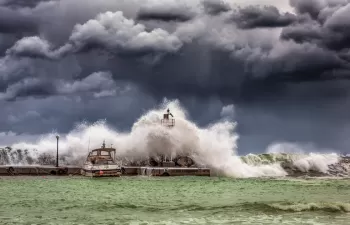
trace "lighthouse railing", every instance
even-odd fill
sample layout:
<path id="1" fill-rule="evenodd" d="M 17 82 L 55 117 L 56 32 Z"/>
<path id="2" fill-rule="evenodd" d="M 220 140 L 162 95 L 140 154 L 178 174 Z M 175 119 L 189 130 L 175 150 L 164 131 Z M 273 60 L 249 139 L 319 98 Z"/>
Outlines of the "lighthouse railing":
<path id="1" fill-rule="evenodd" d="M 175 126 L 175 119 L 162 119 L 161 122 L 162 125 L 171 127 Z"/>

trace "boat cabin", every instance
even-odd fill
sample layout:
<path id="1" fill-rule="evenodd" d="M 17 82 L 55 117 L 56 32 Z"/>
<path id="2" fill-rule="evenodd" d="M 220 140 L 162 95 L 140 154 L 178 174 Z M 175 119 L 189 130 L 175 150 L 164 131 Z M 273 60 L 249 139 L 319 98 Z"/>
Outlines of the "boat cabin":
<path id="1" fill-rule="evenodd" d="M 102 147 L 97 149 L 92 150 L 89 154 L 87 160 L 93 164 L 101 165 L 102 164 L 106 165 L 111 164 L 115 164 L 115 157 L 116 149 L 112 148 L 107 148 L 105 147 L 105 143 L 103 143 Z"/>

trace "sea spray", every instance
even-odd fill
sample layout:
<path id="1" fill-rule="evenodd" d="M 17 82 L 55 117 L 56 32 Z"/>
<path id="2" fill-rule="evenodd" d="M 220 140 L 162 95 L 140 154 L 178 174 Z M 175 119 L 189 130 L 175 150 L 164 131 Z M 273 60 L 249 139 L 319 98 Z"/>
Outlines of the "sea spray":
<path id="1" fill-rule="evenodd" d="M 276 163 L 290 163 L 297 168 L 300 172 L 307 172 L 311 170 L 318 171 L 323 173 L 327 173 L 329 166 L 338 163 L 340 159 L 339 155 L 335 153 L 324 154 L 316 153 L 305 153 L 301 154 L 289 153 L 267 153 L 263 154 L 249 154 L 245 156 L 241 157 L 244 162 L 248 164 L 257 166 L 258 165 L 268 165 Z"/>
<path id="2" fill-rule="evenodd" d="M 242 158 L 237 155 L 237 145 L 238 136 L 235 132 L 236 124 L 230 116 L 224 116 L 218 121 L 203 128 L 197 126 L 187 118 L 187 112 L 183 109 L 178 101 L 165 101 L 160 107 L 149 111 L 140 117 L 133 125 L 130 132 L 120 132 L 108 126 L 107 121 L 99 121 L 93 124 L 83 123 L 80 124 L 67 134 L 61 136 L 59 145 L 61 160 L 70 164 L 78 164 L 82 162 L 88 153 L 88 142 L 90 149 L 97 148 L 105 141 L 108 147 L 111 145 L 117 150 L 117 157 L 127 159 L 123 161 L 145 160 L 151 157 L 156 157 L 160 154 L 172 157 L 185 155 L 190 157 L 195 161 L 197 165 L 207 166 L 211 168 L 218 174 L 233 177 L 284 176 L 288 173 L 281 166 L 280 161 L 272 159 L 276 157 L 272 154 L 268 154 L 264 156 L 270 163 L 252 163 L 253 154 Z M 37 159 L 43 154 L 55 154 L 56 144 L 55 132 L 41 137 L 37 142 L 33 143 L 22 142 L 12 145 L 12 149 L 27 149 L 31 158 Z M 295 165 L 303 169 L 315 168 L 324 171 L 327 167 L 319 165 L 312 160 L 319 155 L 309 155 L 309 158 L 302 156 L 287 155 Z M 169 107 L 176 120 L 174 127 L 170 128 L 161 125 L 161 121 L 163 114 Z M 327 160 L 319 156 L 317 162 L 323 162 L 325 166 L 328 164 Z"/>
<path id="3" fill-rule="evenodd" d="M 271 155 L 279 155 L 283 154 L 285 159 L 287 159 L 292 162 L 295 167 L 302 172 L 314 171 L 318 171 L 323 173 L 327 173 L 330 165 L 338 163 L 341 157 L 338 154 L 334 153 L 335 151 L 331 149 L 317 149 L 314 145 L 310 144 L 283 143 L 273 143 L 267 148 L 267 152 Z M 318 151 L 324 152 L 321 154 L 315 152 Z"/>

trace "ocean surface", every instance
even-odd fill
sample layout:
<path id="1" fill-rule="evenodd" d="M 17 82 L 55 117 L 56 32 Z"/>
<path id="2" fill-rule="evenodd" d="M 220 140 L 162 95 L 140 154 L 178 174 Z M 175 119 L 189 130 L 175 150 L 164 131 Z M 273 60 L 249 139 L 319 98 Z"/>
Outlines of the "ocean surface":
<path id="1" fill-rule="evenodd" d="M 350 179 L 270 179 L 266 178 L 254 179 L 238 179 L 214 177 L 167 177 L 163 178 L 147 177 L 131 177 L 95 179 L 80 177 L 44 177 L 0 177 L 0 224 L 4 225 L 17 224 L 73 225 L 120 224 L 144 225 L 149 224 L 326 224 L 350 224 Z"/>

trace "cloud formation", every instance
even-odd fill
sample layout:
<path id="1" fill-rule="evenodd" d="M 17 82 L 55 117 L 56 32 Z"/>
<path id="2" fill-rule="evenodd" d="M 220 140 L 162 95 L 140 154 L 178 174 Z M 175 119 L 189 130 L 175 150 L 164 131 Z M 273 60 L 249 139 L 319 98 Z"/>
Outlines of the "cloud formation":
<path id="1" fill-rule="evenodd" d="M 141 20 L 157 20 L 167 22 L 175 21 L 184 22 L 188 21 L 194 18 L 198 12 L 193 6 L 191 7 L 187 2 L 183 0 L 179 1 L 168 0 L 164 2 L 151 1 L 151 4 L 143 4 L 137 13 L 136 19 Z"/>
<path id="2" fill-rule="evenodd" d="M 181 41 L 175 36 L 162 29 L 155 29 L 149 32 L 145 31 L 145 26 L 141 24 L 136 24 L 135 22 L 124 17 L 123 12 L 119 11 L 114 13 L 110 12 L 106 12 L 97 16 L 96 19 L 90 20 L 83 24 L 77 24 L 74 28 L 68 42 L 66 44 L 55 50 L 52 49 L 48 41 L 44 40 L 37 36 L 29 37 L 25 37 L 16 42 L 16 44 L 6 52 L 10 55 L 47 58 L 50 59 L 60 58 L 67 54 L 70 54 L 94 47 L 101 48 L 117 53 L 132 52 L 138 53 L 155 51 L 156 52 L 170 52 L 177 51 L 182 45 Z"/>
<path id="3" fill-rule="evenodd" d="M 259 116 L 280 127 L 281 107 L 291 105 L 309 110 L 310 99 L 320 107 L 325 103 L 345 108 L 344 102 L 349 97 L 350 24 L 350 0 L 293 0 L 256 2 L 252 0 L 240 5 L 240 1 L 226 0 L 216 1 L 210 0 L 180 1 L 170 0 L 160 1 L 152 0 L 142 1 L 138 0 L 124 1 L 94 0 L 16 1 L 0 0 L 0 101 L 9 113 L 16 108 L 23 110 L 21 104 L 32 101 L 39 105 L 44 104 L 46 108 L 38 111 L 40 117 L 46 118 L 45 112 L 56 113 L 51 111 L 46 99 L 56 99 L 60 102 L 75 102 L 72 112 L 65 127 L 60 129 L 67 131 L 74 119 L 81 120 L 85 114 L 84 103 L 91 101 L 109 102 L 114 99 L 133 108 L 135 117 L 125 114 L 114 114 L 118 118 L 128 117 L 130 122 L 145 108 L 151 107 L 165 97 L 181 99 L 193 114 L 197 114 L 202 105 L 209 104 L 213 109 L 199 119 L 198 123 L 208 122 L 219 116 L 223 106 L 234 104 L 235 115 L 245 136 L 251 135 L 244 130 L 260 130 L 259 136 L 264 144 L 268 144 L 263 134 L 271 132 L 269 140 L 279 135 L 271 130 L 267 131 L 253 124 L 247 115 L 256 116 L 255 111 L 261 111 L 250 105 L 255 103 L 274 115 L 270 117 Z M 91 105 L 86 117 L 90 120 L 109 117 L 105 113 L 98 114 Z M 314 117 L 315 130 L 308 135 L 310 140 L 319 140 L 318 125 L 323 118 Z M 40 132 L 56 127 L 58 122 L 47 117 Z M 292 115 L 288 119 L 304 118 L 309 115 L 307 111 L 299 112 Z M 301 138 L 293 128 L 289 128 L 281 139 L 289 135 Z M 10 121 L 0 121 L 5 130 L 15 121 L 13 117 Z M 26 132 L 17 120 L 15 133 Z M 138 105 L 141 100 L 146 103 L 139 109 L 130 103 Z M 339 117 L 334 123 L 341 124 L 344 119 Z M 328 109 L 323 109 L 322 115 L 326 117 Z M 333 140 L 341 134 L 335 131 Z M 337 111 L 330 111 L 331 116 Z"/>
<path id="4" fill-rule="evenodd" d="M 35 17 L 30 15 L 28 15 L 23 11 L 15 10 L 10 8 L 4 7 L 0 5 L 0 33 L 24 33 L 35 32 L 37 29 L 37 25 L 35 22 Z"/>
<path id="5" fill-rule="evenodd" d="M 53 59 L 57 60 L 68 55 L 89 51 L 93 49 L 102 49 L 115 55 L 133 56 L 131 60 L 142 59 L 146 66 L 149 61 L 144 58 L 151 57 L 151 62 L 159 62 L 159 57 L 163 58 L 161 64 L 165 64 L 169 57 L 172 62 L 181 61 L 189 54 L 196 55 L 204 47 L 207 52 L 221 51 L 223 55 L 228 54 L 233 68 L 243 67 L 235 70 L 239 75 L 234 79 L 233 75 L 225 74 L 222 78 L 229 83 L 234 83 L 233 80 L 251 79 L 264 77 L 282 79 L 286 77 L 296 79 L 305 79 L 326 77 L 331 79 L 335 77 L 347 78 L 344 73 L 348 68 L 347 34 L 346 23 L 347 10 L 350 6 L 344 1 L 314 1 L 314 5 L 303 1 L 291 0 L 290 3 L 297 13 L 281 12 L 276 6 L 256 6 L 236 7 L 223 1 L 200 1 L 195 4 L 186 4 L 182 1 L 179 2 L 168 0 L 168 4 L 152 1 L 148 4 L 141 4 L 133 18 L 127 18 L 122 11 L 109 11 L 97 14 L 95 18 L 75 25 L 72 29 L 67 40 L 58 45 L 42 37 L 37 36 L 25 37 L 19 40 L 5 52 L 10 56 Z M 156 26 L 154 22 L 147 26 L 140 22 L 145 21 L 162 20 L 162 28 Z M 180 73 L 188 74 L 190 81 L 196 78 L 186 69 Z M 304 60 L 304 58 L 317 58 L 318 63 L 314 63 Z M 267 31 L 273 28 L 281 28 L 281 31 Z M 171 56 L 165 56 L 175 54 L 175 59 Z M 178 21 L 176 25 L 171 21 Z M 187 51 L 192 53 L 181 54 Z"/>
<path id="6" fill-rule="evenodd" d="M 233 16 L 233 21 L 241 28 L 256 28 L 261 27 L 259 28 L 268 27 L 285 27 L 290 25 L 295 22 L 297 18 L 294 14 L 288 13 L 281 14 L 277 8 L 273 6 L 266 6 L 262 7 L 252 6 L 247 7 L 239 9 Z"/>
<path id="7" fill-rule="evenodd" d="M 44 97 L 52 95 L 78 95 L 82 94 L 91 93 L 95 98 L 111 96 L 114 96 L 118 93 L 127 91 L 130 87 L 130 85 L 126 83 L 120 83 L 118 86 L 113 79 L 111 73 L 107 72 L 96 72 L 80 80 L 68 81 L 59 80 L 55 79 L 51 79 L 27 78 L 22 80 L 9 86 L 4 92 L 0 93 L 0 100 L 4 100 L 13 101 L 17 98 L 25 97 L 30 96 L 40 97 Z"/>

